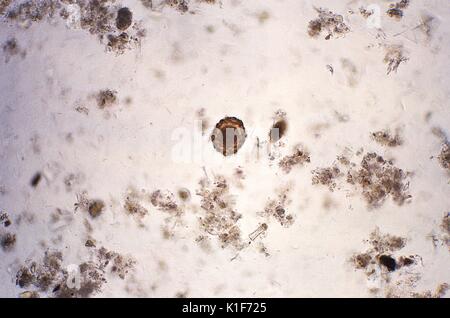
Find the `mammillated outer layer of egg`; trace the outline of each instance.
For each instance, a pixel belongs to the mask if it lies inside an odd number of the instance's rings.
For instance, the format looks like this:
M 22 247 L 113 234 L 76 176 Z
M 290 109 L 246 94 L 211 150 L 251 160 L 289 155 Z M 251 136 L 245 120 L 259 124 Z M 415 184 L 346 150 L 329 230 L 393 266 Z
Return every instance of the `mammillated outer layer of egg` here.
M 211 135 L 211 140 L 215 149 L 219 152 L 221 152 L 224 156 L 228 156 L 236 153 L 241 148 L 244 143 L 246 138 L 246 134 L 245 129 L 243 122 L 239 119 L 235 117 L 225 117 L 218 122 L 215 127 Z

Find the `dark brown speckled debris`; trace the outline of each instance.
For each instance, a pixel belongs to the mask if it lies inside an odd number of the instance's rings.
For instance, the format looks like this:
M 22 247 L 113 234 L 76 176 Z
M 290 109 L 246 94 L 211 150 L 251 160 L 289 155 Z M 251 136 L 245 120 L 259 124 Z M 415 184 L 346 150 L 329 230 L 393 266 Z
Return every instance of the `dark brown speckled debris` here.
M 134 267 L 136 262 L 135 260 L 129 257 L 126 257 L 117 253 L 113 259 L 111 269 L 111 273 L 115 274 L 120 278 L 123 280 L 127 275 Z
M 148 210 L 143 206 L 141 204 L 136 196 L 130 195 L 128 196 L 127 196 L 125 201 L 124 208 L 127 213 L 138 217 L 143 217 L 147 215 L 148 214 Z
M 319 184 L 324 185 L 328 187 L 330 191 L 334 191 L 336 184 L 335 179 L 340 176 L 342 175 L 339 168 L 335 166 L 327 168 L 319 168 L 312 171 L 313 176 L 312 177 L 312 184 L 314 185 Z
M 5 228 L 6 227 L 10 226 L 12 223 L 7 213 L 5 212 L 1 212 L 0 215 L 0 224 L 3 224 Z
M 218 122 L 216 126 L 211 135 L 211 140 L 215 149 L 219 152 L 226 156 L 234 154 L 241 148 L 244 143 L 246 138 L 246 134 L 245 129 L 243 122 L 239 119 L 235 117 L 225 117 Z
M 103 35 L 113 30 L 113 26 L 115 15 L 111 9 L 111 5 L 112 1 L 106 0 L 99 0 L 86 2 L 77 0 L 77 3 L 80 7 L 81 17 L 80 21 L 82 29 L 89 31 L 92 35 Z
M 38 22 L 45 19 L 52 17 L 57 9 L 57 2 L 53 0 L 44 0 L 40 1 L 28 0 L 29 1 L 24 1 L 19 4 L 15 6 L 11 5 L 7 8 L 9 9 L 6 13 L 6 19 L 11 20 L 17 21 L 21 25 L 26 27 L 30 26 L 32 22 Z
M 308 32 L 309 36 L 313 38 L 317 38 L 321 33 L 325 32 L 326 34 L 325 39 L 328 40 L 332 37 L 338 37 L 344 35 L 350 31 L 349 27 L 344 23 L 343 16 L 321 8 L 315 8 L 318 14 L 318 18 L 309 22 L 308 27 Z
M 293 166 L 298 165 L 303 165 L 310 162 L 310 157 L 309 152 L 308 152 L 301 147 L 297 147 L 294 152 L 293 154 L 289 155 L 286 156 L 281 159 L 279 163 L 279 167 L 286 173 L 289 173 L 292 169 Z
M 443 218 L 441 225 L 442 230 L 446 233 L 450 235 L 450 212 L 448 212 Z
M 217 236 L 222 248 L 228 247 L 229 246 L 239 250 L 244 246 L 242 241 L 241 232 L 238 223 L 242 215 L 234 210 L 234 202 L 229 192 L 229 188 L 227 180 L 221 176 L 216 176 L 214 183 L 212 183 L 205 179 L 200 182 L 202 188 L 196 192 L 201 198 L 201 206 L 203 214 L 199 219 L 199 223 L 202 230 L 206 232 L 205 234 L 210 235 Z
M 387 12 L 386 12 L 389 17 L 396 18 L 398 20 L 402 18 L 403 16 L 403 11 L 399 9 L 394 7 L 387 10 Z
M 422 258 L 420 255 L 413 255 L 396 257 L 394 255 L 405 246 L 406 242 L 405 238 L 400 237 L 389 234 L 381 234 L 377 227 L 370 235 L 368 243 L 372 246 L 365 252 L 354 255 L 350 260 L 355 269 L 362 270 L 366 275 L 370 281 L 378 283 L 380 287 L 371 287 L 369 291 L 375 293 L 382 292 L 384 297 L 414 297 L 427 298 L 442 297 L 447 291 L 448 285 L 444 283 L 439 285 L 435 292 L 429 290 L 419 293 L 415 291 L 422 274 L 418 265 L 423 265 Z M 397 274 L 393 275 L 392 272 L 399 270 Z
M 103 201 L 101 200 L 93 200 L 89 203 L 88 210 L 89 214 L 94 218 L 96 218 L 101 215 L 105 207 L 105 205 Z
M 9 0 L 2 4 L 0 1 L 0 11 L 6 11 L 5 16 L 10 21 L 15 21 L 20 25 L 27 28 L 34 22 L 38 22 L 48 20 L 52 21 L 60 18 L 70 23 L 73 16 L 69 5 L 76 5 L 79 10 L 79 26 L 84 30 L 97 37 L 100 42 L 106 45 L 108 51 L 112 51 L 119 55 L 124 53 L 126 50 L 135 48 L 139 45 L 141 40 L 145 35 L 145 30 L 139 26 L 139 22 L 133 25 L 133 20 L 131 11 L 127 8 L 123 8 L 116 12 L 115 0 L 97 0 L 93 1 L 77 0 L 43 0 L 37 1 L 33 0 L 23 1 L 17 5 L 7 7 Z M 129 33 L 123 33 L 125 29 Z M 21 53 L 25 54 L 25 50 Z
M 189 9 L 188 5 L 188 1 L 184 0 L 165 0 L 165 3 L 169 6 L 174 8 L 179 11 L 183 13 L 187 12 Z
M 361 162 L 361 167 L 355 171 L 350 169 L 347 174 L 347 182 L 354 185 L 359 186 L 362 190 L 362 195 L 370 207 L 376 207 L 381 205 L 389 195 L 397 205 L 401 205 L 411 198 L 408 192 L 408 184 L 407 179 L 408 173 L 394 166 L 391 161 L 388 161 L 375 153 L 367 153 L 363 158 Z
M 442 240 L 444 243 L 449 249 L 450 252 L 450 212 L 447 212 L 443 218 L 442 221 L 441 225 L 441 229 L 443 233 Z
M 11 250 L 12 250 L 16 243 L 16 235 L 12 233 L 6 233 L 0 237 L 0 244 L 3 250 L 3 251 L 7 252 Z
M 360 7 L 359 10 L 360 13 L 363 17 L 367 19 L 370 16 L 374 13 L 373 10 L 370 10 L 370 11 L 363 7 Z
M 86 298 L 100 291 L 103 285 L 106 281 L 105 274 L 106 270 L 122 279 L 125 279 L 126 275 L 134 268 L 135 262 L 131 257 L 126 257 L 116 252 L 108 250 L 103 247 L 95 250 L 95 260 L 81 263 L 79 267 L 79 271 L 81 276 L 81 284 L 80 288 L 74 288 L 67 285 L 69 277 L 67 272 L 64 272 L 64 277 L 54 289 L 53 292 L 57 298 Z
M 46 251 L 43 258 L 42 262 L 31 262 L 31 264 L 23 265 L 16 274 L 16 283 L 19 287 L 24 288 L 32 285 L 42 291 L 46 291 L 54 287 L 54 284 L 65 275 L 65 271 L 62 267 L 62 253 L 58 251 Z
M 34 280 L 34 277 L 29 268 L 25 266 L 22 266 L 19 270 L 16 275 L 16 285 L 17 285 L 22 288 L 24 288 L 30 286 Z
M 278 196 L 276 199 L 272 199 L 268 201 L 263 211 L 258 213 L 260 215 L 266 217 L 273 217 L 279 222 L 281 226 L 286 227 L 290 227 L 295 221 L 294 216 L 287 211 L 287 207 L 290 201 L 288 196 L 290 189 L 288 186 L 279 190 Z
M 389 9 L 386 12 L 388 16 L 396 19 L 399 20 L 403 17 L 403 9 L 405 9 L 409 4 L 409 0 L 401 0 L 400 2 L 393 4 L 391 4 Z
M 85 246 L 86 247 L 90 247 L 88 248 L 92 247 L 96 247 L 95 241 L 92 239 L 88 239 L 87 241 L 86 239 Z
M 102 286 L 106 281 L 103 270 L 99 268 L 98 264 L 91 262 L 84 262 L 80 264 L 79 269 L 81 278 L 79 288 L 75 285 L 69 284 L 71 278 L 65 270 L 62 273 L 63 277 L 56 283 L 52 290 L 54 297 L 59 298 L 86 298 L 90 297 L 94 294 L 100 292 Z
M 401 237 L 388 234 L 381 234 L 379 230 L 377 229 L 370 234 L 369 242 L 372 246 L 375 252 L 380 253 L 393 252 L 402 249 L 406 244 L 406 239 Z
M 97 104 L 100 109 L 102 109 L 111 106 L 116 103 L 117 99 L 117 92 L 113 90 L 109 89 L 105 89 L 98 92 L 96 96 Z
M 357 269 L 365 269 L 369 265 L 372 260 L 372 256 L 368 253 L 363 253 L 355 255 L 352 257 L 352 261 Z
M 404 266 L 410 266 L 416 263 L 414 257 L 415 256 L 402 256 L 396 260 L 392 253 L 403 248 L 406 243 L 406 239 L 396 236 L 388 234 L 381 234 L 377 228 L 376 230 L 371 233 L 368 241 L 372 247 L 365 252 L 354 255 L 351 259 L 351 261 L 356 269 L 360 269 L 365 270 L 369 276 L 373 274 L 373 270 L 372 266 L 376 265 L 387 270 L 389 272 L 395 271 L 395 270 Z
M 182 212 L 179 208 L 177 204 L 174 196 L 173 193 L 167 190 L 157 190 L 153 192 L 152 192 L 150 196 L 150 200 L 151 204 L 160 210 L 167 212 L 171 214 L 176 215 L 180 214 Z
M 382 131 L 377 131 L 372 133 L 372 138 L 378 143 L 382 145 L 390 147 L 394 147 L 402 145 L 403 142 L 398 132 L 397 131 L 393 136 L 389 130 L 384 130 Z
M 398 260 L 398 266 L 401 267 L 406 266 L 410 266 L 416 263 L 414 257 L 412 256 L 408 257 L 404 256 L 401 256 Z
M 448 143 L 444 143 L 441 148 L 441 151 L 438 157 L 439 162 L 442 167 L 450 172 L 450 144 Z

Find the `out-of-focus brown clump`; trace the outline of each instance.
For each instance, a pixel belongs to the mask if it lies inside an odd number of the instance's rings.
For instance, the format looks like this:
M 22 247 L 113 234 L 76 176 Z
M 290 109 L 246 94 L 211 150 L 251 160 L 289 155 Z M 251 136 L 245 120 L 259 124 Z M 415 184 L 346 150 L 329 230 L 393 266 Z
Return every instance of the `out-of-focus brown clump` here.
M 392 71 L 397 72 L 397 70 L 399 66 L 402 62 L 406 62 L 408 59 L 404 54 L 403 47 L 399 45 L 393 45 L 386 47 L 386 53 L 384 58 L 384 62 L 387 66 L 387 74 L 389 75 Z

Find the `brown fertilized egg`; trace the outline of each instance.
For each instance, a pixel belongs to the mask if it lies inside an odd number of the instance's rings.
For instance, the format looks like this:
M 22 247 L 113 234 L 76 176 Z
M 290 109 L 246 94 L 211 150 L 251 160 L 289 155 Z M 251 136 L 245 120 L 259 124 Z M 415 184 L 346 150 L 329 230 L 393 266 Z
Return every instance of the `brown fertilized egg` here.
M 211 136 L 211 140 L 215 149 L 219 152 L 221 152 L 224 156 L 228 156 L 236 153 L 241 148 L 245 141 L 246 135 L 245 128 L 242 121 L 235 117 L 225 117 L 218 122 L 215 127 L 213 131 Z

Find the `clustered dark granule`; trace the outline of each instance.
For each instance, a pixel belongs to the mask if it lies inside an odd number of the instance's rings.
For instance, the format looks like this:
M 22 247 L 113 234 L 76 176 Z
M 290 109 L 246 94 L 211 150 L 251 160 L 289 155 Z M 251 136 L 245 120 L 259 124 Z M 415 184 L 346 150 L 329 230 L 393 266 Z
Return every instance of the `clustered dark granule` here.
M 26 288 L 32 285 L 41 291 L 45 292 L 57 281 L 63 278 L 65 273 L 61 266 L 62 258 L 62 253 L 58 251 L 46 251 L 42 262 L 38 263 L 34 261 L 30 264 L 21 266 L 16 275 L 16 284 L 22 288 Z
M 280 190 L 277 198 L 269 200 L 265 207 L 263 212 L 259 213 L 261 215 L 267 217 L 272 217 L 276 219 L 283 227 L 289 227 L 294 223 L 294 219 L 293 215 L 288 213 L 287 209 L 289 188 L 285 188 Z
M 382 145 L 390 147 L 394 147 L 402 145 L 403 142 L 398 132 L 394 135 L 391 134 L 389 130 L 385 130 L 381 131 L 377 131 L 372 133 L 372 138 L 378 143 Z
M 78 10 L 80 27 L 93 35 L 97 36 L 100 42 L 104 43 L 109 51 L 113 51 L 117 54 L 123 54 L 126 50 L 134 48 L 140 45 L 141 40 L 145 35 L 145 30 L 139 26 L 139 23 L 133 21 L 133 15 L 129 8 L 123 7 L 119 7 L 115 4 L 115 0 L 94 0 L 90 1 L 82 0 L 45 0 L 39 1 L 29 0 L 14 6 L 0 6 L 0 10 L 6 11 L 6 18 L 12 21 L 17 21 L 21 26 L 29 27 L 31 23 L 59 17 L 65 20 L 72 19 L 73 9 Z
M 360 14 L 365 18 L 367 19 L 369 17 L 374 13 L 373 10 L 367 10 L 366 8 L 362 7 L 360 7 L 359 10 Z
M 309 152 L 301 148 L 297 148 L 294 152 L 293 154 L 289 155 L 286 156 L 281 159 L 279 163 L 280 168 L 286 173 L 289 173 L 292 169 L 293 166 L 298 165 L 303 165 L 310 162 L 310 157 Z
M 325 39 L 327 40 L 333 37 L 338 37 L 344 35 L 350 31 L 350 28 L 344 23 L 342 15 L 336 14 L 326 9 L 318 8 L 314 9 L 318 12 L 318 18 L 309 22 L 308 27 L 308 33 L 310 37 L 316 38 L 322 33 L 326 33 Z
M 150 201 L 152 205 L 156 207 L 160 210 L 164 211 L 178 214 L 180 212 L 174 196 L 172 192 L 166 190 L 166 191 L 161 190 L 157 190 L 150 194 Z
M 60 6 L 60 2 L 55 0 L 44 0 L 40 1 L 30 0 L 28 1 L 21 2 L 16 5 L 10 5 L 6 11 L 6 18 L 10 20 L 14 20 L 19 22 L 22 26 L 29 27 L 32 22 L 38 22 L 48 18 L 52 18 L 55 14 Z
M 109 89 L 104 89 L 106 90 L 101 90 L 97 93 L 95 97 L 97 102 L 98 107 L 101 109 L 109 107 L 113 105 L 117 102 L 117 92 L 113 90 Z
M 165 0 L 165 3 L 169 6 L 174 8 L 183 13 L 187 12 L 189 9 L 189 5 L 188 7 L 189 2 L 186 0 Z
M 109 267 L 111 273 L 116 274 L 119 278 L 124 279 L 127 274 L 133 269 L 136 262 L 133 258 L 124 256 L 116 252 L 108 250 L 102 246 L 97 252 L 97 261 L 96 263 L 99 269 L 103 271 L 108 267 Z
M 336 187 L 336 183 L 335 179 L 340 176 L 342 175 L 340 169 L 336 166 L 332 166 L 334 167 L 324 168 L 318 168 L 312 171 L 313 176 L 312 179 L 312 184 L 314 185 L 319 184 L 324 185 L 328 187 L 330 191 L 334 191 L 335 187 Z
M 6 227 L 9 227 L 12 223 L 10 219 L 8 214 L 5 212 L 1 212 L 0 215 L 0 224 L 3 224 L 5 228 Z
M 450 143 L 446 142 L 442 145 L 440 154 L 438 155 L 438 159 L 441 166 L 449 172 L 450 172 Z
M 409 5 L 409 0 L 401 0 L 401 1 L 394 4 L 391 4 L 390 7 L 386 12 L 388 16 L 394 18 L 398 20 L 402 18 L 403 16 L 403 9 L 407 8 Z
M 434 292 L 429 290 L 424 292 L 419 293 L 414 290 L 417 286 L 417 282 L 421 279 L 421 275 L 416 271 L 416 266 L 421 264 L 422 258 L 418 255 L 413 255 L 396 257 L 393 254 L 404 247 L 407 239 L 389 234 L 381 234 L 377 229 L 370 234 L 368 242 L 371 246 L 366 252 L 356 254 L 352 256 L 350 260 L 356 269 L 364 271 L 371 281 L 379 280 L 384 291 L 384 297 L 409 297 L 432 298 L 439 298 L 444 296 L 449 286 L 445 283 L 439 284 Z M 395 277 L 390 274 L 399 270 L 407 266 L 409 270 L 400 271 Z M 375 292 L 379 291 L 379 287 L 374 287 L 369 290 Z
M 389 195 L 397 205 L 401 205 L 407 200 L 411 198 L 411 196 L 408 192 L 408 182 L 406 181 L 408 174 L 393 165 L 391 161 L 387 161 L 375 153 L 367 153 L 363 158 L 359 169 L 355 170 L 350 169 L 347 174 L 347 182 L 361 188 L 363 197 L 371 207 L 376 207 L 382 204 Z
M 106 283 L 105 274 L 107 270 L 122 279 L 134 268 L 135 262 L 131 257 L 126 257 L 116 252 L 110 251 L 103 247 L 93 250 L 94 256 L 93 261 L 82 262 L 78 267 L 77 272 L 70 272 L 69 267 L 65 268 L 62 264 L 63 259 L 61 251 L 46 251 L 44 256 L 41 262 L 32 261 L 28 261 L 18 269 L 16 276 L 16 284 L 21 288 L 33 288 L 36 290 L 29 290 L 21 294 L 21 297 L 39 297 L 39 292 L 42 292 L 49 296 L 60 298 L 86 298 L 101 291 L 103 284 Z
M 142 205 L 136 197 L 132 195 L 128 195 L 125 200 L 124 208 L 127 213 L 134 216 L 141 217 L 141 218 L 147 215 L 148 214 L 148 210 L 143 206 Z
M 395 271 L 395 270 L 404 266 L 409 266 L 416 263 L 415 256 L 402 256 L 396 259 L 392 254 L 394 252 L 403 248 L 406 244 L 406 239 L 388 234 L 381 234 L 377 228 L 371 233 L 368 241 L 371 246 L 366 252 L 355 254 L 351 259 L 352 263 L 354 264 L 355 268 L 365 270 L 367 275 L 373 274 L 373 266 L 377 265 L 389 272 Z
M 201 198 L 201 207 L 204 214 L 199 218 L 199 222 L 201 229 L 210 235 L 217 236 L 220 243 L 223 248 L 230 246 L 239 250 L 244 247 L 241 236 L 241 231 L 237 223 L 238 223 L 242 215 L 234 210 L 234 201 L 229 193 L 229 187 L 225 178 L 221 176 L 216 176 L 214 182 L 204 179 L 200 182 L 201 188 L 196 192 Z

